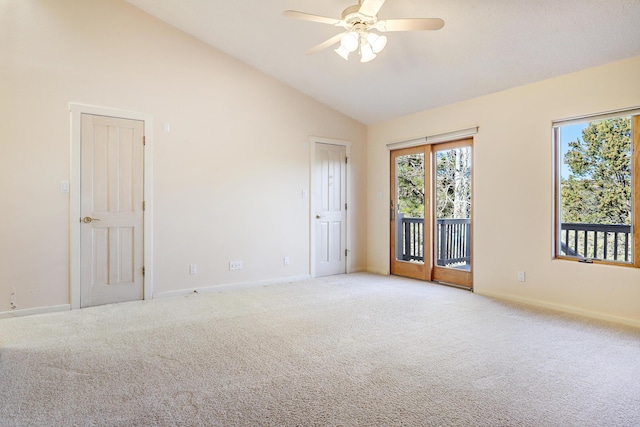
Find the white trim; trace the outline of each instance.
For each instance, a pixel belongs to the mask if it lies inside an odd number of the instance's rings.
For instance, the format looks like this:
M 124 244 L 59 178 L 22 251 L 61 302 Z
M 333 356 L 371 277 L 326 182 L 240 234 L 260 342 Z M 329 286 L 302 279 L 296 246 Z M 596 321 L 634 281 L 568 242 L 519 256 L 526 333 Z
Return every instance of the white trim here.
M 571 314 L 630 326 L 640 328 L 640 321 L 632 319 L 595 312 L 578 308 L 552 303 L 504 294 L 498 292 L 478 290 L 474 288 L 474 293 L 492 298 L 500 299 L 533 306 Z
M 0 319 L 28 316 L 32 315 L 58 312 L 69 311 L 71 308 L 70 304 L 63 304 L 54 306 L 42 307 L 26 309 L 22 309 L 0 312 Z
M 437 134 L 408 140 L 390 143 L 385 146 L 390 150 L 393 150 L 412 147 L 422 145 L 453 141 L 472 136 L 478 133 L 479 127 L 477 126 L 464 129 Z
M 303 275 L 301 276 L 292 276 L 269 280 L 265 280 L 250 282 L 234 283 L 206 286 L 193 289 L 185 289 L 172 291 L 160 292 L 154 294 L 153 297 L 155 299 L 189 295 L 195 293 L 202 294 L 235 290 L 247 289 L 266 286 L 276 284 L 295 282 L 306 281 L 311 279 L 311 275 Z
M 601 120 L 623 116 L 631 116 L 640 115 L 640 107 L 634 107 L 630 108 L 615 110 L 599 113 L 591 114 L 569 118 L 556 120 L 552 121 L 552 126 L 556 127 L 580 123 L 587 121 Z
M 310 143 L 310 147 L 309 198 L 309 219 L 310 249 L 309 254 L 310 278 L 316 278 L 315 253 L 315 223 L 314 202 L 315 160 L 316 144 L 320 143 L 324 144 L 342 146 L 346 148 L 346 155 L 349 160 L 346 165 L 346 202 L 349 206 L 351 199 L 350 185 L 351 181 L 350 171 L 351 159 L 351 141 L 312 136 L 309 139 Z M 347 209 L 345 222 L 346 244 L 347 253 L 345 269 L 347 274 L 351 272 L 351 245 L 350 230 L 349 226 L 351 222 L 349 218 L 353 209 Z
M 153 294 L 153 190 L 153 116 L 145 113 L 95 106 L 77 103 L 69 103 L 71 136 L 70 205 L 70 305 L 72 309 L 80 309 L 80 224 L 79 219 L 81 215 L 80 196 L 81 158 L 80 154 L 81 140 L 81 114 L 88 114 L 144 121 L 144 132 L 146 143 L 144 153 L 144 199 L 145 203 L 144 220 L 144 259 L 143 264 L 145 268 L 144 285 L 144 300 L 151 299 Z

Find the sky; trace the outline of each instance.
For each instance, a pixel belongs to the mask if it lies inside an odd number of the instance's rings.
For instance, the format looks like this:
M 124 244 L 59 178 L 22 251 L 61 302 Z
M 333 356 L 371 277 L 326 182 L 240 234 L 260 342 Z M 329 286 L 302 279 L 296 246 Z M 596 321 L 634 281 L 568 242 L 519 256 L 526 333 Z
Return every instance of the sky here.
M 578 138 L 582 139 L 582 131 L 588 126 L 589 122 L 584 122 L 576 124 L 561 126 L 560 129 L 560 133 L 561 151 L 560 155 L 561 169 L 561 178 L 568 178 L 570 172 L 569 167 L 565 164 L 564 159 L 564 155 L 567 151 L 569 142 L 574 141 Z

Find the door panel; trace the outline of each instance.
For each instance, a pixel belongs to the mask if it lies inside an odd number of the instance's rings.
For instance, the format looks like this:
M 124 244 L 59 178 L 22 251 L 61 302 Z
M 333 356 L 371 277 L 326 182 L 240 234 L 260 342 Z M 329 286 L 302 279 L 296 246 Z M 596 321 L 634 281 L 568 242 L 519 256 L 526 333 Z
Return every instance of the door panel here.
M 346 147 L 328 144 L 316 143 L 315 152 L 315 189 L 314 200 L 316 204 L 315 212 L 316 264 L 316 276 L 321 276 L 346 273 L 346 231 L 345 227 L 346 215 Z
M 391 160 L 391 274 L 427 280 L 430 272 L 430 229 L 429 225 L 430 209 L 424 209 L 429 202 L 430 163 L 429 158 L 430 154 L 429 145 L 392 151 Z
M 144 123 L 140 121 L 82 114 L 81 146 L 81 307 L 139 299 L 143 299 L 143 275 L 142 271 L 143 253 L 143 133 Z
M 439 281 L 465 287 L 471 288 L 473 283 L 472 275 L 472 139 L 433 145 L 434 173 L 434 216 L 435 220 L 434 229 L 434 261 L 432 276 L 432 280 Z
M 109 266 L 108 262 L 109 256 L 109 230 L 106 228 L 94 228 L 90 231 L 93 235 L 93 286 L 108 285 L 109 283 Z

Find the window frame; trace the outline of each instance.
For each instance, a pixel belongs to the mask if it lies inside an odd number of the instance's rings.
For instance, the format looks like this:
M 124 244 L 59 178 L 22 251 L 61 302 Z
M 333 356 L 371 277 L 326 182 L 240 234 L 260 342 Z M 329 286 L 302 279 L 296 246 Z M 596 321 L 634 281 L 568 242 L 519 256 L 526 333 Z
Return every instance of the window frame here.
M 631 108 L 553 121 L 552 126 L 553 170 L 553 203 L 554 209 L 553 222 L 552 251 L 553 259 L 557 259 L 590 264 L 600 264 L 627 267 L 640 268 L 640 107 Z M 561 179 L 562 159 L 560 135 L 560 128 L 568 125 L 629 116 L 631 120 L 631 162 L 632 166 L 631 177 L 631 211 L 631 262 L 584 258 L 561 254 L 561 224 Z

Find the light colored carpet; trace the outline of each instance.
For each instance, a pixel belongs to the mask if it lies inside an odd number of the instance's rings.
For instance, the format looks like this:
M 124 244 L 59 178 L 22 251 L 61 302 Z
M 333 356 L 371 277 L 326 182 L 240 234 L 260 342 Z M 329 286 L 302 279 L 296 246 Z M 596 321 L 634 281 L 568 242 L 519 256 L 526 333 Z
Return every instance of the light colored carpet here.
M 292 283 L 158 300 L 110 305 L 68 312 L 0 320 L 0 426 L 489 426 L 640 426 L 640 330 L 627 328 L 497 301 L 457 289 L 400 278 L 355 274 Z

